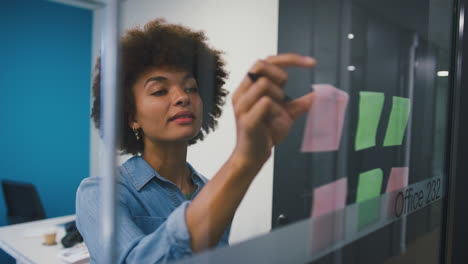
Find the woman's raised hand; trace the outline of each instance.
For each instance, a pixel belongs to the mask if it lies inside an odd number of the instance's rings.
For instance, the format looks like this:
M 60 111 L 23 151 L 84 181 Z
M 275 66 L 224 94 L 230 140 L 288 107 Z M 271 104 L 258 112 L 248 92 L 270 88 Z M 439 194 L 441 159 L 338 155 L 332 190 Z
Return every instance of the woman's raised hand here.
M 312 103 L 314 94 L 310 93 L 291 101 L 286 101 L 283 89 L 288 77 L 286 71 L 282 68 L 291 66 L 300 67 L 313 67 L 316 63 L 315 59 L 295 54 L 281 54 L 257 61 L 251 68 L 249 73 L 260 76 L 256 81 L 247 75 L 242 81 L 240 85 L 233 95 L 232 100 L 235 114 L 237 130 L 237 142 L 234 152 L 247 161 L 262 164 L 267 160 L 271 153 L 272 147 L 280 142 L 285 138 L 297 117 L 307 111 Z
M 186 219 L 191 238 L 192 251 L 197 252 L 216 246 L 224 231 L 233 218 L 234 214 L 251 183 L 271 153 L 271 148 L 285 138 L 297 117 L 308 110 L 313 100 L 314 94 L 310 93 L 292 101 L 286 101 L 283 88 L 287 80 L 287 73 L 282 69 L 289 66 L 304 67 L 311 67 L 315 65 L 315 59 L 294 54 L 281 54 L 257 62 L 249 71 L 251 77 L 247 74 L 234 94 L 232 99 L 235 113 L 237 130 L 237 139 L 236 146 L 231 156 L 216 174 L 205 186 L 188 207 L 186 213 Z M 260 76 L 257 80 L 255 76 Z

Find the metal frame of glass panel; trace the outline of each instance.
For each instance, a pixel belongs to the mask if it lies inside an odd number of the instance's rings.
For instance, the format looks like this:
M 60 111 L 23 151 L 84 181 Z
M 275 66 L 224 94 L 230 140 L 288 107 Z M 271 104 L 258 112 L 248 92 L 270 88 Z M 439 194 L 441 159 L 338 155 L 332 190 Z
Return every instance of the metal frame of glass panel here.
M 468 65 L 468 41 L 464 36 L 467 29 L 464 25 L 466 21 L 465 10 L 468 0 L 458 0 L 457 5 L 456 16 L 454 20 L 454 41 L 452 58 L 455 62 L 452 66 L 451 72 L 455 73 L 451 79 L 453 89 L 451 107 L 451 148 L 448 154 L 450 158 L 449 172 L 448 198 L 445 205 L 447 216 L 445 220 L 444 229 L 445 230 L 444 249 L 441 259 L 441 263 L 465 263 L 468 258 L 468 252 L 466 249 L 466 244 L 468 233 L 468 193 L 465 191 L 468 186 L 468 163 L 465 161 L 468 156 L 468 140 L 465 135 L 468 135 L 468 126 L 465 120 L 468 115 L 468 106 L 463 100 L 468 98 Z
M 103 29 L 103 39 L 101 48 L 102 52 L 102 68 L 103 76 L 101 85 L 102 89 L 103 107 L 101 111 L 102 119 L 103 141 L 103 157 L 101 171 L 102 183 L 100 187 L 102 195 L 102 212 L 101 226 L 104 257 L 101 263 L 116 263 L 115 255 L 116 233 L 118 230 L 115 228 L 117 211 L 116 201 L 117 193 L 116 183 L 117 163 L 116 157 L 117 153 L 118 132 L 119 120 L 118 118 L 120 109 L 119 104 L 120 100 L 118 71 L 119 65 L 120 0 L 107 0 L 105 8 L 105 21 Z

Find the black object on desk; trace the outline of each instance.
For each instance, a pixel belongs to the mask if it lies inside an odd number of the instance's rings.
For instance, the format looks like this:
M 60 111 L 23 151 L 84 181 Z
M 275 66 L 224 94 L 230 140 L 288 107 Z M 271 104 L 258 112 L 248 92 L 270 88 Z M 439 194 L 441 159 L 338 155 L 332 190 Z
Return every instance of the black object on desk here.
M 20 182 L 9 180 L 2 180 L 2 186 L 5 200 L 7 208 L 7 218 L 8 224 L 15 224 L 38 220 L 45 219 L 46 215 L 37 191 L 34 185 L 30 183 Z
M 76 244 L 83 242 L 83 239 L 76 226 L 76 221 L 72 221 L 65 224 L 66 235 L 61 239 L 61 242 L 64 247 L 67 248 L 74 246 Z

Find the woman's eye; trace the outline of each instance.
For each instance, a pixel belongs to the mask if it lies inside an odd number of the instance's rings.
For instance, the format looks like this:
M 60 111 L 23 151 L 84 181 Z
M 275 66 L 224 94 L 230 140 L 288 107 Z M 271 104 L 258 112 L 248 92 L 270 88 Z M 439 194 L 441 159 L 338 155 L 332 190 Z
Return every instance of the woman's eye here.
M 198 88 L 194 87 L 192 88 L 187 88 L 184 90 L 188 93 L 197 93 L 198 92 Z
M 161 96 L 167 94 L 167 91 L 165 90 L 160 90 L 153 92 L 152 95 L 157 96 Z

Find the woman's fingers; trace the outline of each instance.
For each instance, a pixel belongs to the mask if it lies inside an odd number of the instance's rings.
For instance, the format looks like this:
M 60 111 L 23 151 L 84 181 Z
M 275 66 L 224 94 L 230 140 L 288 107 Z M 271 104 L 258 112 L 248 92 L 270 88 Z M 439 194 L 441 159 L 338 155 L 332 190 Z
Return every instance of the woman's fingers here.
M 281 114 L 284 110 L 282 106 L 277 102 L 273 100 L 268 96 L 262 96 L 258 101 L 249 111 L 246 115 L 246 122 L 248 122 L 247 127 L 251 128 L 260 125 L 270 121 L 277 116 Z
M 253 65 L 249 71 L 251 73 L 258 74 L 270 80 L 276 84 L 281 87 L 286 83 L 288 76 L 286 72 L 282 67 L 290 66 L 303 67 L 310 67 L 315 66 L 316 62 L 313 58 L 297 54 L 293 54 L 282 54 L 268 57 L 266 60 L 259 60 Z M 254 82 L 250 78 L 246 73 L 246 75 L 241 82 L 240 86 L 233 95 L 233 103 L 236 103 L 243 94 L 247 92 L 247 91 Z
M 297 119 L 299 116 L 308 111 L 315 97 L 315 92 L 311 92 L 309 93 L 285 104 L 285 108 L 293 120 Z
M 288 76 L 287 72 L 285 70 L 278 66 L 272 63 L 267 60 L 263 60 L 258 62 L 251 68 L 249 72 L 255 74 L 266 77 L 275 83 L 280 86 L 282 86 L 286 83 Z
M 266 118 L 269 113 L 270 108 L 273 103 L 272 99 L 266 96 L 261 98 L 260 99 L 254 106 L 253 106 L 251 110 L 247 115 L 247 119 L 251 124 L 247 126 L 250 127 L 255 126 L 255 124 L 259 124 L 257 123 L 265 118 Z
M 261 97 L 265 96 L 269 96 L 275 101 L 279 102 L 283 102 L 285 96 L 282 88 L 265 77 L 261 77 L 247 90 L 245 94 L 240 97 L 236 105 L 235 111 L 237 115 L 247 112 Z
M 252 66 L 249 72 L 270 80 L 275 83 L 280 87 L 284 85 L 287 80 L 288 76 L 286 72 L 281 68 L 264 60 L 259 60 Z M 249 90 L 255 83 L 261 79 L 254 81 L 246 74 L 241 82 L 239 87 L 233 96 L 233 102 L 237 102 L 238 99 Z
M 272 64 L 282 67 L 290 66 L 301 67 L 312 67 L 316 65 L 316 61 L 314 58 L 297 54 L 291 53 L 284 53 L 286 54 L 281 54 L 273 56 L 268 57 L 266 61 L 267 61 Z

